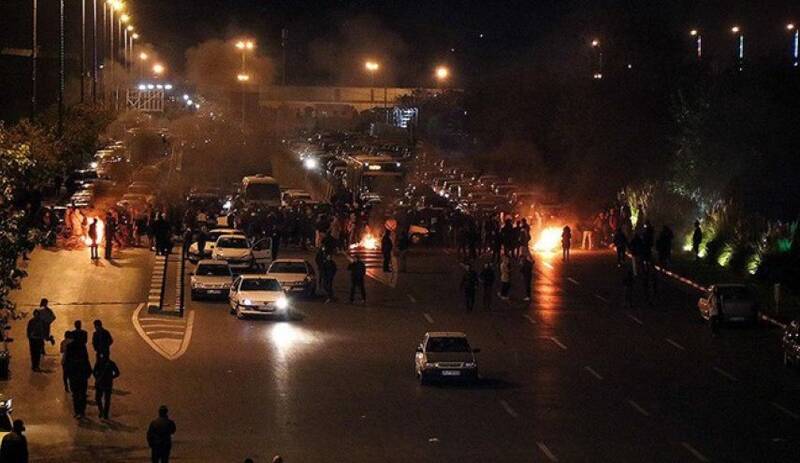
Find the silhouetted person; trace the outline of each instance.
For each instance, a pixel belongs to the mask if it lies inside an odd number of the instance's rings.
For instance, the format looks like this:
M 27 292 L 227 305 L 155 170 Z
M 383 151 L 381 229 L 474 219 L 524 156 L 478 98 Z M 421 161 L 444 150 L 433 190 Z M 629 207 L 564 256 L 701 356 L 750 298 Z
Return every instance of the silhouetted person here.
M 85 345 L 82 350 L 76 341 L 74 331 L 73 334 L 73 341 L 67 348 L 67 352 L 65 362 L 69 384 L 71 390 L 73 403 L 74 417 L 80 419 L 84 419 L 86 409 L 88 385 L 88 379 L 92 374 L 92 368 L 86 352 Z
M 700 222 L 695 220 L 694 227 L 694 231 L 692 237 L 692 252 L 695 257 L 695 259 L 699 259 L 700 247 L 703 239 L 703 235 L 702 230 L 700 226 Z
M 627 239 L 621 227 L 618 227 L 615 232 L 613 239 L 613 243 L 615 247 L 617 256 L 617 265 L 622 266 L 625 261 L 625 255 L 628 245 Z
M 110 332 L 103 327 L 101 320 L 94 320 L 94 327 L 95 330 L 92 337 L 92 344 L 95 351 L 97 359 L 104 357 L 108 357 L 110 354 L 110 348 L 113 343 L 113 338 Z
M 158 411 L 158 417 L 150 423 L 147 433 L 147 440 L 148 444 L 151 449 L 151 459 L 152 463 L 168 463 L 170 458 L 172 440 L 172 436 L 176 431 L 176 426 L 173 420 L 169 419 L 168 414 L 168 408 L 162 404 Z
M 95 400 L 97 404 L 100 418 L 108 419 L 110 410 L 111 399 L 114 379 L 118 378 L 120 373 L 116 363 L 111 360 L 109 356 L 103 356 L 98 359 L 93 370 L 93 374 L 95 379 Z
M 665 266 L 671 262 L 671 254 L 674 236 L 674 234 L 670 228 L 665 224 L 662 228 L 656 241 L 656 248 L 658 255 L 660 265 Z
M 45 330 L 46 330 L 45 324 L 41 317 L 40 311 L 38 309 L 33 311 L 32 317 L 27 324 L 27 336 L 29 343 L 32 370 L 36 372 L 40 371 L 40 364 L 41 358 L 44 353 Z
M 565 226 L 562 231 L 561 237 L 562 243 L 562 260 L 565 262 L 569 262 L 572 234 L 571 230 L 569 226 Z
M 496 278 L 495 273 L 491 265 L 487 262 L 479 275 L 479 279 L 482 284 L 483 294 L 483 304 L 486 311 L 491 309 L 493 286 Z
M 321 269 L 323 285 L 327 296 L 327 302 L 333 301 L 335 298 L 333 285 L 336 272 L 337 272 L 337 266 L 331 255 L 326 255 L 326 256 Z
M 479 283 L 477 274 L 473 269 L 471 264 L 468 264 L 460 284 L 461 288 L 464 292 L 466 310 L 471 312 L 474 308 L 476 292 Z
M 90 256 L 92 260 L 99 259 L 98 250 L 98 233 L 97 218 L 91 220 L 91 222 L 88 228 L 88 236 L 90 240 Z
M 104 257 L 107 261 L 112 259 L 113 244 L 116 234 L 116 221 L 110 212 L 106 214 L 105 231 L 105 236 Z
M 0 462 L 7 463 L 28 463 L 29 457 L 27 440 L 24 434 L 25 428 L 23 421 L 19 419 L 13 421 L 12 431 L 4 436 L 0 445 Z
M 362 302 L 366 303 L 366 296 L 364 282 L 366 274 L 366 267 L 359 255 L 356 255 L 355 260 L 348 265 L 348 270 L 351 275 L 350 303 L 353 303 L 356 289 L 359 289 L 361 294 Z
M 520 268 L 520 274 L 522 278 L 522 283 L 525 289 L 526 295 L 523 300 L 526 301 L 530 301 L 531 299 L 532 286 L 533 272 L 533 262 L 531 256 L 524 256 L 522 260 Z
M 383 272 L 391 272 L 391 259 L 393 247 L 393 244 L 389 230 L 385 230 L 381 243 L 381 249 L 383 257 Z
M 45 330 L 44 336 L 45 341 L 50 341 L 54 346 L 55 342 L 55 338 L 51 335 L 51 326 L 56 318 L 55 314 L 48 304 L 49 304 L 48 299 L 42 298 L 38 309 L 41 319 L 44 324 Z

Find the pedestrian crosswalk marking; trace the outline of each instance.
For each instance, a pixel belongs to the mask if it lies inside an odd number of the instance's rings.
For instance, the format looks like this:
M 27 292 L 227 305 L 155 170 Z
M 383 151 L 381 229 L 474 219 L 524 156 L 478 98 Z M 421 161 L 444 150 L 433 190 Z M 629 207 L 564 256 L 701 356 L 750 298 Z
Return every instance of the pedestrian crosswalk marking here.
M 148 316 L 138 317 L 142 310 L 146 305 L 141 303 L 132 315 L 132 322 L 137 332 L 144 341 L 160 355 L 168 360 L 175 360 L 182 356 L 187 350 L 191 340 L 193 329 L 195 313 L 193 310 L 188 312 L 185 319 L 175 319 L 170 316 L 158 317 Z

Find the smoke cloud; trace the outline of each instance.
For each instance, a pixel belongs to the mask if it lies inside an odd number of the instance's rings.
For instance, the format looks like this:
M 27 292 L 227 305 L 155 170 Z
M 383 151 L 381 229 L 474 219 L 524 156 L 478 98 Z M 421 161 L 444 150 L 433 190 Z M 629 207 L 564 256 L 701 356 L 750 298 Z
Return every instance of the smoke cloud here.
M 235 47 L 236 40 L 225 41 L 217 39 L 212 39 L 191 48 L 186 52 L 186 78 L 196 86 L 198 92 L 208 97 L 223 97 L 234 91 L 241 91 L 241 84 L 237 79 L 237 75 L 242 72 L 242 52 Z M 250 78 L 247 85 L 253 92 L 260 85 L 271 83 L 274 75 L 274 67 L 270 60 L 259 53 L 257 46 L 254 50 L 246 52 L 246 73 Z

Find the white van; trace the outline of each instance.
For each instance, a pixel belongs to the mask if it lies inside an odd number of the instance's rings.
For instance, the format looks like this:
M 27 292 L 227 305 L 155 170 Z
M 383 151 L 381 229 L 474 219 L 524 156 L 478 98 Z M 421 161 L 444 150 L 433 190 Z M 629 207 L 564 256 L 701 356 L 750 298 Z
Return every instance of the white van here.
M 243 178 L 240 196 L 245 207 L 281 207 L 281 193 L 278 182 L 274 178 L 263 175 L 256 175 L 254 176 L 247 176 Z

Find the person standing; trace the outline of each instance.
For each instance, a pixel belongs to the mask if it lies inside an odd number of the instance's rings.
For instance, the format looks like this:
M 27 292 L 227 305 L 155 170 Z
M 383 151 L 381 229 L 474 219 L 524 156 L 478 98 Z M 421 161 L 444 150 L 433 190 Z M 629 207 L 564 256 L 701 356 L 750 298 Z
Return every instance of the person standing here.
M 390 231 L 387 229 L 384 233 L 381 243 L 381 249 L 383 257 L 383 272 L 392 272 L 391 263 L 391 259 L 393 248 L 393 244 Z
M 571 243 L 572 235 L 571 230 L 569 226 L 564 226 L 561 236 L 562 244 L 562 260 L 565 262 L 569 262 Z
M 501 299 L 506 301 L 509 300 L 509 295 L 511 284 L 511 264 L 510 259 L 508 254 L 503 254 L 500 264 L 500 272 L 501 290 L 498 295 Z
M 281 235 L 279 227 L 275 227 L 272 233 L 271 238 L 271 259 L 274 260 L 278 259 L 280 248 Z
M 483 305 L 486 310 L 491 310 L 493 286 L 495 279 L 495 273 L 490 263 L 486 263 L 483 269 L 479 275 L 479 279 L 482 284 L 483 294 Z
M 120 373 L 116 363 L 111 360 L 109 356 L 102 356 L 96 363 L 93 372 L 95 380 L 95 400 L 97 404 L 100 418 L 109 419 L 110 406 L 114 380 L 119 377 Z
M 326 302 L 330 302 L 335 300 L 334 287 L 333 287 L 335 275 L 338 269 L 336 263 L 331 255 L 326 255 L 321 271 L 323 279 L 324 292 L 325 290 L 327 297 Z
M 165 405 L 161 405 L 158 411 L 158 417 L 150 423 L 146 436 L 148 444 L 151 450 L 151 459 L 152 463 L 169 463 L 172 443 L 172 436 L 176 431 L 176 427 L 175 422 L 168 417 L 168 409 Z
M 465 300 L 465 306 L 467 311 L 470 312 L 473 310 L 475 302 L 475 298 L 478 285 L 478 276 L 471 264 L 467 264 L 465 273 L 462 278 L 460 286 L 464 292 Z
M 530 301 L 531 299 L 532 286 L 533 272 L 533 261 L 530 255 L 525 255 L 522 259 L 520 270 L 520 274 L 522 278 L 522 283 L 525 289 L 526 295 L 523 300 L 526 301 Z
M 49 302 L 47 298 L 42 298 L 38 310 L 40 314 L 41 319 L 44 324 L 45 331 L 44 338 L 45 341 L 50 341 L 52 345 L 55 345 L 55 340 L 51 333 L 51 324 L 55 321 L 56 317 L 54 311 L 50 308 L 48 304 Z
M 355 260 L 348 265 L 348 270 L 351 275 L 350 304 L 354 303 L 354 300 L 356 289 L 360 290 L 361 297 L 364 304 L 366 303 L 366 295 L 364 283 L 366 272 L 366 267 L 361 259 L 360 255 L 356 255 Z
M 93 218 L 88 228 L 88 236 L 90 240 L 90 258 L 93 260 L 99 259 L 98 250 L 98 232 L 97 219 Z
M 117 226 L 116 221 L 114 217 L 110 211 L 106 213 L 105 232 L 105 238 L 104 257 L 107 261 L 112 259 L 113 243 L 116 236 L 116 232 Z
M 32 317 L 27 324 L 27 337 L 29 342 L 32 370 L 36 372 L 40 371 L 40 364 L 41 358 L 44 352 L 45 329 L 45 324 L 41 317 L 41 312 L 37 309 L 33 311 Z
M 12 425 L 12 431 L 4 436 L 0 445 L 0 461 L 7 463 L 28 463 L 29 459 L 28 445 L 26 436 L 23 434 L 25 430 L 24 422 L 17 418 Z
M 96 320 L 93 322 L 95 330 L 92 337 L 92 345 L 96 353 L 96 357 L 98 361 L 102 357 L 108 357 L 110 354 L 110 348 L 113 343 L 113 338 L 110 332 L 103 327 L 101 320 Z
M 699 220 L 694 222 L 694 231 L 692 237 L 692 252 L 696 260 L 699 259 L 700 250 L 700 246 L 703 239 L 703 235 Z
M 64 334 L 64 338 L 60 344 L 60 351 L 62 370 L 62 378 L 65 390 L 68 394 L 70 391 L 68 377 L 68 373 L 66 361 L 67 350 L 68 350 L 70 344 L 73 340 L 72 332 L 67 330 Z

